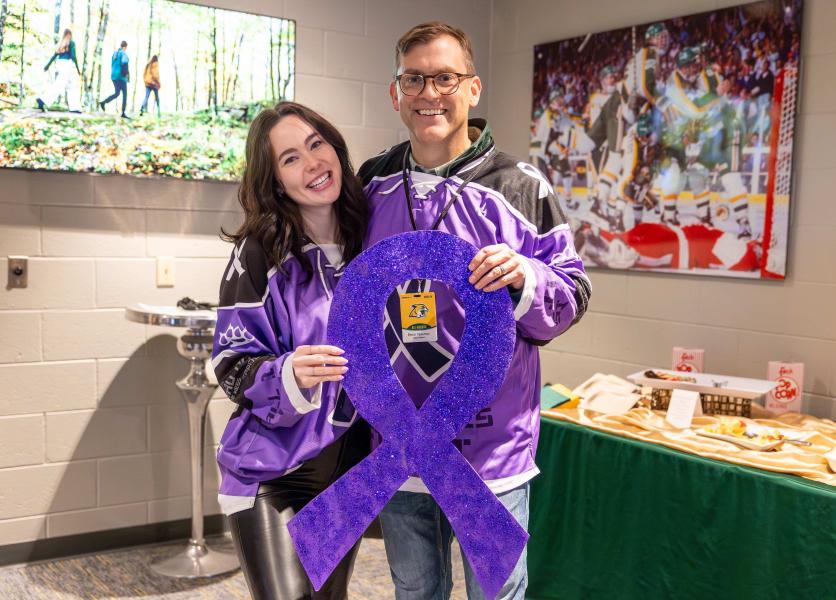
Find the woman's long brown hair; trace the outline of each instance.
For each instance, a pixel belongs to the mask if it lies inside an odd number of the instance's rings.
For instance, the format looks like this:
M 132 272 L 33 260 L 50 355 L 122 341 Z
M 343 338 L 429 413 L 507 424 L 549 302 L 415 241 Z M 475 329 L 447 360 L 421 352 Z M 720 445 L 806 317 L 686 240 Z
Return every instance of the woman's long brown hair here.
M 305 233 L 299 206 L 288 196 L 276 175 L 276 163 L 269 137 L 270 130 L 285 116 L 294 115 L 311 125 L 316 132 L 335 149 L 342 169 L 342 188 L 334 205 L 337 223 L 337 243 L 342 246 L 344 263 L 347 263 L 361 252 L 368 219 L 368 206 L 359 178 L 355 176 L 344 138 L 334 126 L 315 111 L 295 102 L 281 102 L 274 107 L 261 111 L 251 123 L 246 143 L 244 175 L 239 189 L 238 198 L 245 215 L 244 223 L 232 234 L 222 230 L 222 239 L 236 243 L 251 235 L 259 240 L 264 250 L 279 266 L 288 254 L 294 255 L 309 275 L 314 271 L 312 265 L 301 249 L 309 241 Z
M 61 54 L 65 52 L 69 49 L 70 42 L 72 38 L 72 33 L 70 29 L 65 29 L 61 40 L 58 46 L 55 51 L 56 54 Z

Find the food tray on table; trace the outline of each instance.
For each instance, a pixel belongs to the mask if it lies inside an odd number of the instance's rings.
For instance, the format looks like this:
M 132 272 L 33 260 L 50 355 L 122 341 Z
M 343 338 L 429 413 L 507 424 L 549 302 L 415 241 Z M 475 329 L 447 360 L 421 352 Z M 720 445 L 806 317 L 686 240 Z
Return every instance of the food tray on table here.
M 629 380 L 639 385 L 651 388 L 651 408 L 655 410 L 667 410 L 673 389 L 681 389 L 700 393 L 702 409 L 705 414 L 733 415 L 747 417 L 751 416 L 751 406 L 752 400 L 766 394 L 776 386 L 778 382 L 713 374 L 687 373 L 662 369 L 652 369 L 637 372 L 628 376 Z
M 787 443 L 810 446 L 806 439 L 812 436 L 815 432 L 801 432 L 794 430 L 767 427 L 756 423 L 748 423 L 740 419 L 721 418 L 720 423 L 711 427 L 696 429 L 695 433 L 702 436 L 730 442 L 747 449 L 759 451 L 768 451 Z

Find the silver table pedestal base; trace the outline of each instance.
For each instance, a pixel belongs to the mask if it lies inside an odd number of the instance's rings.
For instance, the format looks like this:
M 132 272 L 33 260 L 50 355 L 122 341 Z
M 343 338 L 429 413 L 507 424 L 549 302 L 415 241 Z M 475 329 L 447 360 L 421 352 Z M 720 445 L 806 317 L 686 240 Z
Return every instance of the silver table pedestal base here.
M 185 548 L 172 557 L 154 563 L 150 566 L 154 572 L 170 577 L 189 578 L 210 577 L 232 571 L 239 567 L 238 559 L 234 554 L 213 550 L 207 547 L 204 539 L 203 482 L 203 452 L 205 433 L 205 421 L 207 405 L 217 386 L 210 382 L 205 371 L 205 361 L 211 357 L 212 339 L 211 330 L 191 327 L 177 342 L 178 352 L 190 361 L 190 370 L 187 376 L 176 383 L 187 406 L 189 423 L 191 472 L 192 518 L 192 531 L 191 538 Z
M 180 551 L 175 555 L 167 559 L 161 560 L 151 565 L 152 570 L 161 575 L 178 578 L 190 578 L 211 577 L 232 571 L 238 568 L 238 560 L 234 555 L 210 549 L 204 544 L 199 544 L 194 540 L 190 540 L 185 549 Z

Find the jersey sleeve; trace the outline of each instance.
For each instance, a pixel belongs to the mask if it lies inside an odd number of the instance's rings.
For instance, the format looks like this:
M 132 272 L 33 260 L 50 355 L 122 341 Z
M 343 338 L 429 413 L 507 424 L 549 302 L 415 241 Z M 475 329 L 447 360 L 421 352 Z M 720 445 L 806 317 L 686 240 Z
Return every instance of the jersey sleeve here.
M 575 249 L 573 233 L 563 214 L 548 182 L 533 166 L 521 163 L 517 166 L 529 177 L 517 180 L 517 196 L 512 196 L 511 205 L 519 208 L 510 211 L 502 228 L 504 241 L 522 256 L 526 279 L 515 308 L 515 316 L 520 334 L 535 345 L 545 345 L 580 319 L 586 311 L 591 294 L 591 286 L 582 261 Z
M 235 247 L 221 281 L 217 323 L 214 336 L 212 364 L 220 386 L 231 400 L 247 408 L 268 427 L 290 427 L 299 421 L 305 414 L 318 409 L 321 404 L 321 386 L 309 397 L 298 388 L 292 369 L 290 340 L 290 319 L 275 282 L 279 274 L 258 243 L 246 238 Z

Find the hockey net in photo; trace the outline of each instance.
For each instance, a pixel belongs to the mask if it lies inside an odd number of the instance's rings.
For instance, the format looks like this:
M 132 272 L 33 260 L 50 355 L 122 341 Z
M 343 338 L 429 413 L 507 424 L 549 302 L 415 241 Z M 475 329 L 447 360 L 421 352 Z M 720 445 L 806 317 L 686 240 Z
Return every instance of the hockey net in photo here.
M 761 265 L 761 277 L 782 280 L 785 276 L 790 195 L 792 186 L 792 156 L 798 85 L 798 69 L 796 65 L 787 65 L 776 77 L 773 95 L 772 122 L 768 163 L 768 171 Z M 775 205 L 778 198 L 786 204 L 786 219 L 775 219 Z

